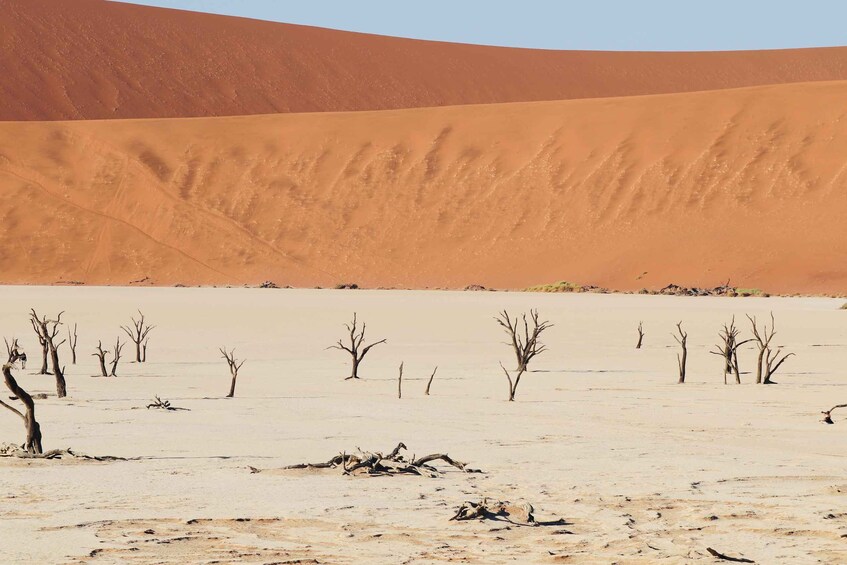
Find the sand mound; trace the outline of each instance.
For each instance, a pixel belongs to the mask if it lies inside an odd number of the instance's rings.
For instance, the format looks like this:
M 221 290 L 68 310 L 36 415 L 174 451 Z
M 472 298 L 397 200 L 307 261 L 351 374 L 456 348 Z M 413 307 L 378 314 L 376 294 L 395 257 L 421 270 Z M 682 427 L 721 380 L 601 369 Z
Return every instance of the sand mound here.
M 672 282 L 687 286 L 715 286 L 731 278 L 734 285 L 776 292 L 835 292 L 844 290 L 847 274 L 842 259 L 847 252 L 842 223 L 847 204 L 844 151 L 847 146 L 846 82 L 761 87 L 717 92 L 606 99 L 348 113 L 297 114 L 229 118 L 0 124 L 0 180 L 4 228 L 0 233 L 2 283 L 71 282 L 122 284 L 148 277 L 153 284 L 274 283 L 307 286 L 354 282 L 364 286 L 464 287 L 470 284 L 518 288 L 565 279 L 617 289 L 657 288 Z
M 847 79 L 847 48 L 746 52 L 696 53 L 633 53 L 554 51 L 486 47 L 410 40 L 93 0 L 4 0 L 0 5 L 0 100 L 0 120 L 51 120 L 240 115 L 287 112 L 346 111 L 617 96 L 704 90 L 792 82 Z

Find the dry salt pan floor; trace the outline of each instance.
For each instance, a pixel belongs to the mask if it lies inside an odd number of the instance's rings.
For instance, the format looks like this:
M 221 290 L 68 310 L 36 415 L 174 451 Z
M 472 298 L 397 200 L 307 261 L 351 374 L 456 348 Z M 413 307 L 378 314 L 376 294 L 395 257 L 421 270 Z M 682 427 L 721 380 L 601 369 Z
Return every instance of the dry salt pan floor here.
M 36 403 L 46 449 L 69 447 L 81 453 L 134 458 L 126 461 L 0 459 L 0 534 L 3 563 L 425 563 L 713 563 L 707 548 L 760 563 L 847 563 L 847 414 L 835 414 L 836 425 L 820 424 L 820 411 L 847 400 L 847 312 L 831 299 L 735 299 L 602 295 L 241 289 L 151 289 L 7 287 L 0 302 L 0 332 L 19 337 L 31 360 L 27 369 L 14 371 L 25 389 L 52 395 Z M 756 351 L 745 346 L 740 355 L 744 385 L 724 385 L 719 358 L 709 354 L 720 326 L 734 314 L 745 335 L 750 335 L 744 312 L 764 317 L 772 310 L 777 319 L 777 343 L 798 354 L 785 362 L 774 386 L 751 385 Z M 417 455 L 442 451 L 485 472 L 471 475 L 446 466 L 443 476 L 348 477 L 337 471 L 279 470 L 285 465 L 326 460 L 346 450 L 389 451 L 401 440 Z M 497 362 L 515 363 L 493 316 L 504 307 L 514 314 L 535 306 L 556 325 L 544 335 L 550 350 L 534 360 L 512 403 L 506 402 L 507 384 Z M 26 316 L 30 306 L 49 315 L 65 309 L 64 319 L 79 326 L 79 364 L 72 365 L 65 345 L 69 398 L 56 399 L 51 376 L 37 376 L 38 347 Z M 96 340 L 110 345 L 138 307 L 155 323 L 146 364 L 133 363 L 127 347 L 116 378 L 96 378 Z M 461 502 L 486 498 L 532 503 L 538 519 L 565 519 L 557 526 L 522 527 L 504 522 L 449 522 Z M 368 338 L 389 340 L 371 351 L 361 368 L 362 381 L 344 381 L 349 371 L 345 354 L 330 349 L 354 311 L 367 323 Z M 676 344 L 670 333 L 680 319 L 689 333 L 689 383 L 676 385 Z M 233 346 L 245 362 L 234 399 L 225 399 L 230 376 L 217 348 Z M 5 409 L 0 415 L 0 442 L 23 441 L 21 421 Z M 155 394 L 191 411 L 145 410 Z M 403 399 L 397 399 L 397 366 L 405 362 Z M 434 365 L 439 366 L 430 397 L 422 393 Z M 646 332 L 644 349 L 634 349 L 640 319 Z

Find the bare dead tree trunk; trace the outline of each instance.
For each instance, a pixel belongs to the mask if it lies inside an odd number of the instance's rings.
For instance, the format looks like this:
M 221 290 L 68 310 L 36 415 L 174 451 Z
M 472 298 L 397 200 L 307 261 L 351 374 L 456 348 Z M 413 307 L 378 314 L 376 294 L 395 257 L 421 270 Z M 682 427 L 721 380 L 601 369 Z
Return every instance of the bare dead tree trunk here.
M 39 335 L 39 340 L 43 339 L 46 344 L 51 359 L 53 372 L 55 378 L 57 390 L 57 396 L 62 399 L 67 395 L 66 386 L 63 369 L 60 365 L 58 353 L 58 347 L 66 341 L 63 340 L 57 344 L 54 342 L 59 331 L 58 327 L 61 323 L 60 319 L 64 312 L 60 312 L 55 320 L 48 320 L 46 316 L 39 318 L 34 309 L 31 309 L 30 318 L 34 328 Z
M 72 356 L 72 364 L 76 365 L 77 361 L 76 349 L 78 337 L 77 332 L 77 325 L 75 322 L 72 334 L 69 326 L 68 329 L 68 341 Z
M 37 335 L 42 351 L 42 364 L 39 373 L 44 375 L 49 374 L 48 365 L 49 347 L 47 341 L 42 333 L 39 320 L 30 318 L 33 329 Z
M 146 362 L 146 358 L 147 348 L 149 342 L 149 338 L 147 338 L 142 345 L 142 361 L 140 362 Z
M 682 352 L 678 354 L 678 363 L 679 375 L 678 384 L 684 384 L 686 376 L 687 354 L 687 333 L 682 330 L 681 321 L 677 325 L 678 335 L 673 335 L 674 339 L 680 344 Z
M 221 347 L 220 351 L 227 363 L 232 377 L 230 389 L 226 397 L 229 398 L 233 398 L 235 393 L 236 383 L 238 372 L 242 365 L 244 364 L 245 360 L 238 361 L 234 355 L 234 348 L 229 352 L 227 352 L 225 347 Z
M 433 371 L 430 377 L 426 388 L 425 395 L 430 395 L 430 389 L 435 375 L 437 371 L 438 367 L 436 366 Z
M 775 321 L 772 311 L 770 315 L 771 320 L 771 324 L 770 328 L 764 323 L 760 332 L 756 318 L 748 315 L 747 317 L 751 324 L 754 337 L 758 350 L 756 381 L 757 384 L 774 384 L 771 378 L 786 359 L 795 353 L 790 353 L 780 357 L 782 348 L 778 348 L 774 353 L 771 348 L 771 342 L 776 333 L 775 330 Z
M 360 364 L 367 353 L 375 346 L 387 342 L 387 339 L 382 339 L 364 347 L 362 347 L 365 337 L 366 325 L 363 323 L 360 331 L 357 324 L 357 314 L 354 313 L 352 324 L 344 324 L 349 332 L 349 337 L 350 345 L 345 345 L 342 340 L 338 340 L 337 344 L 329 347 L 326 349 L 337 349 L 345 351 L 351 355 L 352 361 L 352 373 L 344 380 L 359 379 L 358 370 Z
M 402 361 L 399 367 L 398 386 L 398 399 L 402 399 L 402 386 L 403 368 L 404 364 Z
M 146 361 L 146 341 L 148 334 L 156 327 L 150 325 L 145 322 L 145 318 L 142 312 L 138 310 L 140 317 L 139 321 L 132 317 L 132 329 L 128 325 L 120 327 L 129 337 L 131 341 L 135 343 L 136 353 L 136 362 L 140 363 Z M 142 342 L 144 342 L 144 355 L 142 358 Z
M 508 401 L 514 401 L 516 393 L 516 391 L 522 375 L 525 371 L 525 369 L 519 369 L 516 376 L 513 380 L 510 374 L 506 368 L 500 362 L 500 365 L 504 372 L 507 377 L 509 389 Z
M 110 374 L 112 377 L 116 377 L 116 371 L 119 361 L 121 357 L 121 352 L 124 345 L 120 341 L 120 337 L 118 337 L 115 346 L 113 354 L 113 360 L 111 366 L 111 370 Z
M 644 335 L 643 328 L 643 324 L 640 320 L 638 326 L 637 330 L 638 334 L 638 339 L 636 347 L 636 349 L 640 349 L 642 346 Z
M 529 363 L 533 358 L 546 350 L 546 346 L 541 344 L 540 337 L 543 332 L 553 325 L 548 321 L 539 321 L 539 315 L 537 310 L 530 310 L 529 314 L 532 325 L 532 329 L 526 313 L 522 314 L 523 333 L 520 327 L 518 317 L 513 320 L 505 309 L 495 319 L 500 326 L 504 328 L 510 339 L 509 345 L 511 345 L 517 361 L 517 371 L 525 372 Z
M 724 384 L 727 384 L 727 375 L 731 373 L 735 375 L 736 384 L 741 384 L 740 371 L 738 363 L 737 351 L 739 347 L 754 340 L 751 339 L 740 341 L 738 339 L 740 333 L 735 324 L 735 317 L 733 316 L 729 325 L 724 324 L 723 329 L 718 333 L 722 343 L 716 345 L 714 350 L 710 352 L 721 357 L 723 369 Z
M 110 352 L 102 350 L 102 342 L 98 340 L 97 351 L 91 355 L 98 358 L 101 374 L 102 377 L 108 377 L 109 375 L 106 368 L 105 359 L 106 355 Z
M 16 408 L 0 400 L 1 405 L 17 415 L 23 420 L 26 431 L 26 438 L 23 448 L 28 454 L 43 454 L 41 428 L 35 417 L 35 405 L 32 398 L 17 382 L 11 373 L 11 367 L 19 359 L 16 339 L 13 348 L 6 363 L 1 367 L 5 383 L 10 392 L 23 403 L 26 412 L 22 412 Z

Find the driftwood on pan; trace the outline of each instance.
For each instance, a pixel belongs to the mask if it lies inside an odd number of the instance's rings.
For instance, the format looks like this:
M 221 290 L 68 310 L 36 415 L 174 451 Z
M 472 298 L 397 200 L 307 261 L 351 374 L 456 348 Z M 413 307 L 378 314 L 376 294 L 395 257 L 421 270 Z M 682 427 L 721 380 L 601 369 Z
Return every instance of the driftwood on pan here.
M 520 526 L 543 526 L 564 525 L 568 523 L 562 518 L 546 521 L 539 521 L 535 518 L 533 506 L 527 502 L 521 503 L 513 503 L 506 501 L 496 501 L 485 498 L 480 502 L 466 501 L 457 509 L 450 521 L 488 520 L 503 521 Z
M 732 557 L 722 553 L 712 548 L 708 547 L 707 546 L 706 550 L 709 554 L 719 559 L 732 562 L 745 563 L 755 563 L 755 561 L 746 558 L 742 558 Z
M 441 461 L 467 473 L 481 473 L 479 469 L 469 468 L 466 463 L 455 460 L 446 454 L 436 453 L 417 458 L 413 456 L 409 459 L 400 452 L 407 449 L 406 445 L 401 442 L 388 454 L 377 452 L 364 452 L 357 449 L 357 454 L 342 453 L 325 462 L 296 464 L 284 467 L 282 469 L 341 469 L 344 475 L 386 476 L 404 474 L 411 474 L 433 478 L 442 475 L 443 471 L 431 464 L 436 461 Z
M 27 459 L 44 459 L 48 460 L 69 458 L 96 461 L 127 461 L 132 459 L 114 456 L 92 456 L 76 452 L 69 448 L 65 449 L 55 449 L 41 453 L 34 453 L 26 451 L 19 446 L 6 444 L 0 446 L 0 457 Z
M 847 404 L 841 404 L 837 405 L 826 411 L 821 411 L 824 416 L 822 422 L 829 424 L 834 424 L 834 422 L 831 418 L 831 413 L 835 410 L 841 408 L 847 408 Z
M 153 408 L 157 409 L 161 409 L 171 411 L 189 411 L 190 409 L 179 407 L 172 406 L 169 400 L 162 400 L 158 395 L 154 397 L 154 401 L 146 406 L 147 409 Z

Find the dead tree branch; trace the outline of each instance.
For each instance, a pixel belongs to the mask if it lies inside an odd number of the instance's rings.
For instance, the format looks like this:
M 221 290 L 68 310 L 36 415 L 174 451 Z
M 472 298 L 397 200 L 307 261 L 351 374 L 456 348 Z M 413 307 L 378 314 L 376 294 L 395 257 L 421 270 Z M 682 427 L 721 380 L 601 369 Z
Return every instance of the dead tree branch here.
M 645 335 L 643 331 L 643 324 L 640 320 L 638 326 L 637 330 L 638 334 L 638 339 L 636 347 L 636 349 L 640 349 L 642 347 L 644 335 Z
M 535 511 L 532 505 L 526 502 L 522 503 L 513 503 L 506 501 L 495 501 L 485 498 L 480 502 L 466 501 L 457 509 L 450 521 L 488 520 L 497 521 L 503 521 L 518 526 L 555 526 L 568 524 L 563 518 L 546 521 L 537 521 L 534 515 Z
M 170 402 L 166 400 L 162 400 L 158 395 L 154 396 L 154 401 L 146 406 L 147 409 L 155 408 L 156 409 L 161 409 L 169 411 L 190 411 L 190 409 L 179 407 L 172 406 Z
M 284 469 L 330 469 L 341 468 L 344 475 L 391 476 L 389 475 L 411 474 L 433 478 L 443 475 L 443 471 L 430 464 L 435 461 L 442 461 L 466 473 L 480 473 L 480 470 L 470 468 L 464 463 L 455 460 L 445 454 L 433 454 L 418 458 L 406 459 L 400 451 L 407 450 L 405 444 L 401 442 L 387 455 L 377 452 L 371 453 L 358 450 L 358 455 L 343 453 L 331 458 L 328 462 L 298 464 L 284 467 Z
M 822 414 L 824 415 L 823 422 L 829 424 L 834 424 L 834 422 L 831 418 L 831 413 L 835 410 L 841 408 L 847 408 L 847 404 L 841 404 L 837 405 L 826 411 L 823 411 Z
M 755 561 L 745 558 L 738 558 L 729 556 L 707 546 L 706 550 L 709 554 L 719 559 L 732 562 L 745 563 L 755 563 Z
M 438 369 L 438 366 L 436 366 L 433 371 L 428 381 L 427 386 L 425 391 L 425 395 L 430 395 L 431 384 L 432 384 L 435 375 Z
M 348 331 L 350 344 L 346 345 L 340 338 L 336 344 L 326 349 L 336 349 L 345 351 L 352 356 L 352 370 L 350 375 L 344 380 L 359 379 L 358 370 L 360 364 L 368 352 L 375 346 L 387 342 L 387 339 L 383 339 L 362 347 L 365 338 L 366 324 L 362 323 L 361 329 L 358 328 L 357 315 L 355 312 L 353 316 L 352 324 L 344 324 Z

